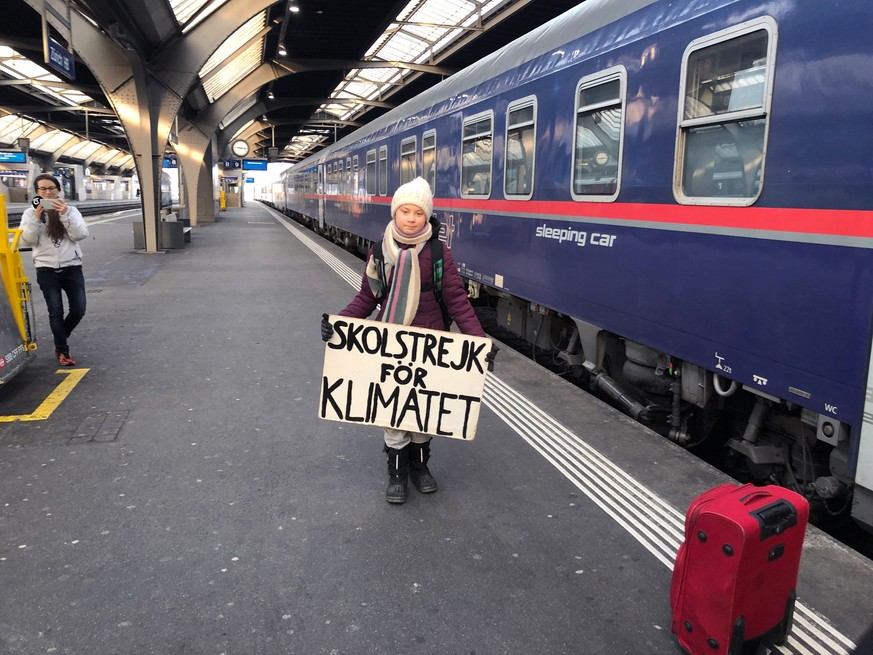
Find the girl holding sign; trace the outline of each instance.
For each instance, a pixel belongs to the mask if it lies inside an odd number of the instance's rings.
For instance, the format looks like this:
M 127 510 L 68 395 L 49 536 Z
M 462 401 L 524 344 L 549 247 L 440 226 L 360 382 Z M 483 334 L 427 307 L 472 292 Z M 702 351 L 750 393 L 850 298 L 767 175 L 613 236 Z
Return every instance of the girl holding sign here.
M 442 245 L 441 298 L 436 295 L 432 272 L 435 249 L 427 245 L 431 239 L 437 239 L 438 221 L 431 217 L 433 208 L 432 192 L 426 180 L 419 177 L 397 188 L 391 206 L 392 219 L 386 227 L 382 242 L 369 251 L 359 293 L 339 315 L 355 318 L 368 318 L 380 304 L 376 320 L 405 325 L 442 330 L 447 329 L 447 319 L 454 321 L 463 334 L 486 337 L 470 303 L 462 280 L 448 248 Z M 390 480 L 386 492 L 386 502 L 399 504 L 406 502 L 408 477 L 422 494 L 437 491 L 437 484 L 427 467 L 430 454 L 430 435 L 385 427 L 384 436 Z M 325 315 L 321 328 L 323 341 L 329 341 L 334 330 Z M 497 351 L 496 346 L 485 358 L 490 365 Z M 381 250 L 381 257 L 373 255 L 376 250 Z

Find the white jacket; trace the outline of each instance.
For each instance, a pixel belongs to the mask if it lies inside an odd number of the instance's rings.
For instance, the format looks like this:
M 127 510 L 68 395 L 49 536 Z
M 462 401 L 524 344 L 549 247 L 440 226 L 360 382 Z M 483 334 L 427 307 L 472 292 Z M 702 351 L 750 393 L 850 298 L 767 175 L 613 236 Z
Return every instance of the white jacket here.
M 78 209 L 69 205 L 65 213 L 60 215 L 60 220 L 67 232 L 67 236 L 58 242 L 52 242 L 47 233 L 47 226 L 37 218 L 35 209 L 31 207 L 25 210 L 22 216 L 20 224 L 22 231 L 21 242 L 32 247 L 32 259 L 35 267 L 46 267 L 55 269 L 82 264 L 82 253 L 77 242 L 86 238 L 89 234 L 87 225 Z

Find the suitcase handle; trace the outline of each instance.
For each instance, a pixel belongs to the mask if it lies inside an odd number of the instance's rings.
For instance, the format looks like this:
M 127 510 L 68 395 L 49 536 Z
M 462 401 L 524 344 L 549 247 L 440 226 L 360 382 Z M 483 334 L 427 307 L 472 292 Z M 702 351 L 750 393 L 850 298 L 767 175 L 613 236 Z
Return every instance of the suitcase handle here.
M 769 497 L 773 495 L 769 492 L 764 490 L 759 489 L 739 498 L 739 501 L 744 504 L 748 504 L 752 501 L 761 497 Z
M 797 510 L 791 503 L 784 499 L 780 499 L 770 504 L 753 511 L 749 514 L 759 523 L 760 529 L 760 539 L 762 541 L 772 536 L 781 534 L 791 527 L 797 525 L 798 519 Z

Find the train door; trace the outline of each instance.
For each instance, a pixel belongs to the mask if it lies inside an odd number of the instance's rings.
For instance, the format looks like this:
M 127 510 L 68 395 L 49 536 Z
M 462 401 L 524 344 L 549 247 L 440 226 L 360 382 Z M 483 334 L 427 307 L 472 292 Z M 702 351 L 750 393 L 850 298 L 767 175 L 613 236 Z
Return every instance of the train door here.
M 240 175 L 235 173 L 221 177 L 222 187 L 225 192 L 226 204 L 227 208 L 237 208 L 242 207 L 242 196 L 240 186 Z
M 323 164 L 319 164 L 318 169 L 318 187 L 317 191 L 318 205 L 317 217 L 318 221 L 319 230 L 323 232 L 325 225 L 325 168 Z

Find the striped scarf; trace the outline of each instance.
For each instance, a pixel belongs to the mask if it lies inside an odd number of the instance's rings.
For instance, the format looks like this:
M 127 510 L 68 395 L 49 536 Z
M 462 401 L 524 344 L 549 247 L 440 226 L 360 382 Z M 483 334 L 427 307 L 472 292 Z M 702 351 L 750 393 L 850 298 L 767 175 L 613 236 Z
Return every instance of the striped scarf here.
M 386 227 L 382 242 L 382 249 L 385 267 L 385 278 L 388 282 L 387 297 L 372 257 L 367 262 L 366 273 L 371 290 L 376 298 L 384 297 L 382 317 L 383 322 L 410 325 L 417 311 L 419 302 L 421 283 L 418 255 L 433 233 L 430 223 L 426 223 L 422 230 L 413 235 L 405 235 L 397 229 L 393 220 Z M 399 244 L 406 244 L 415 247 L 401 248 Z

